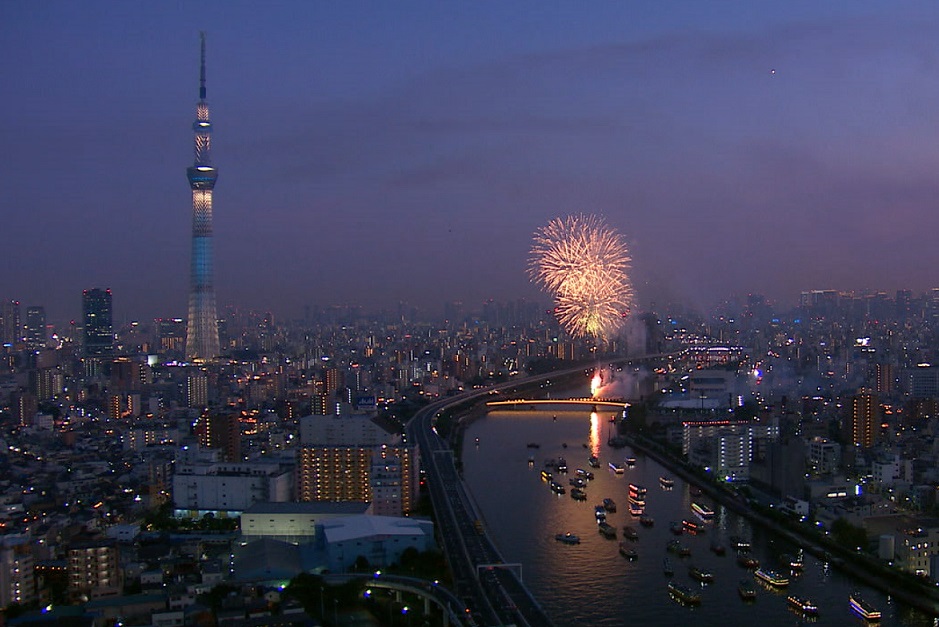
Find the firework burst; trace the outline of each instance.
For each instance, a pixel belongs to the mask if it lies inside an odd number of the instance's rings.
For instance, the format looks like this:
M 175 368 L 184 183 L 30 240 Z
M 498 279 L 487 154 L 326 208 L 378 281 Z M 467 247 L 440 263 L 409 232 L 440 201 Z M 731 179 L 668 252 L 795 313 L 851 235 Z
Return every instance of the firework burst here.
M 608 338 L 621 328 L 630 309 L 632 297 L 631 283 L 628 274 L 630 259 L 625 241 L 617 231 L 607 226 L 602 218 L 595 216 L 576 215 L 553 220 L 535 233 L 530 255 L 528 272 L 532 280 L 554 296 L 557 318 L 572 336 L 592 336 L 599 339 Z

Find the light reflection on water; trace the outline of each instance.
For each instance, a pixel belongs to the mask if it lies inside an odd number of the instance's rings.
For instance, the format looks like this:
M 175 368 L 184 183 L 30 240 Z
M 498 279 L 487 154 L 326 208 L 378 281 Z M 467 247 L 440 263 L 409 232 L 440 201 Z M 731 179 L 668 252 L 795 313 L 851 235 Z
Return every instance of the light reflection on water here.
M 686 484 L 676 477 L 674 490 L 661 489 L 658 477 L 670 473 L 654 461 L 637 454 L 636 466 L 617 476 L 605 464 L 634 454 L 628 449 L 609 449 L 604 415 L 579 411 L 496 411 L 470 425 L 464 441 L 480 440 L 479 446 L 465 446 L 463 453 L 465 479 L 486 519 L 486 527 L 507 561 L 522 563 L 524 579 L 559 627 L 590 625 L 612 626 L 641 621 L 648 625 L 673 625 L 693 620 L 696 627 L 755 624 L 765 627 L 799 624 L 800 618 L 788 609 L 786 594 L 808 596 L 821 607 L 817 625 L 866 625 L 848 611 L 847 597 L 857 585 L 843 573 L 806 554 L 805 569 L 784 592 L 759 589 L 757 602 L 744 605 L 736 592 L 740 579 L 753 576 L 737 565 L 728 543 L 731 535 L 752 539 L 753 551 L 763 564 L 778 569 L 780 555 L 798 550 L 702 497 L 692 497 Z M 694 499 L 712 504 L 716 514 L 707 533 L 679 538 L 692 549 L 692 558 L 671 557 L 677 582 L 700 587 L 703 603 L 697 608 L 683 608 L 668 598 L 662 565 L 665 544 L 676 537 L 669 532 L 669 522 L 692 517 L 690 506 Z M 574 501 L 568 494 L 554 495 L 541 478 L 544 460 L 565 457 L 571 472 L 555 478 L 569 491 L 568 479 L 578 467 L 594 471 L 596 479 L 587 485 L 587 502 Z M 619 510 L 608 518 L 622 540 L 621 528 L 626 523 L 639 529 L 640 539 L 633 544 L 640 558 L 630 563 L 619 554 L 616 540 L 608 540 L 598 533 L 593 508 L 606 497 L 614 498 Z M 864 588 L 864 596 L 884 613 L 883 625 L 933 625 L 933 619 L 897 605 L 875 590 Z M 653 528 L 643 528 L 627 513 L 627 483 L 639 483 L 648 488 L 646 512 L 657 520 Z M 714 572 L 715 583 L 702 587 L 688 577 L 690 562 Z M 573 532 L 581 537 L 581 545 L 569 546 L 555 541 L 555 533 Z M 715 534 L 728 548 L 727 556 L 718 556 L 709 549 Z M 586 461 L 592 453 L 600 458 L 601 468 L 589 468 Z M 539 449 L 525 448 L 529 442 L 541 444 Z

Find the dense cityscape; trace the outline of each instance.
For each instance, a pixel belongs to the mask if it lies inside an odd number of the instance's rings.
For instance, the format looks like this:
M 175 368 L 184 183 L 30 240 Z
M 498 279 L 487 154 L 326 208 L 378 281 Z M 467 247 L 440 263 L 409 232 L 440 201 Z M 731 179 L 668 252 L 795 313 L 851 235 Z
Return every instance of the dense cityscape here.
M 488 303 L 476 310 L 450 302 L 447 320 L 430 321 L 411 309 L 371 316 L 353 307 L 312 312 L 309 319 L 277 323 L 271 314 L 229 312 L 220 325 L 222 359 L 200 364 L 185 362 L 185 327 L 183 320 L 158 320 L 112 329 L 112 293 L 91 288 L 82 294 L 84 323 L 51 334 L 41 307 L 5 301 L 3 309 L 4 528 L 0 593 L 4 607 L 70 606 L 148 625 L 208 612 L 203 596 L 223 584 L 281 585 L 302 572 L 345 572 L 363 560 L 372 568 L 384 568 L 399 560 L 404 546 L 424 551 L 434 547 L 433 531 L 415 515 L 420 497 L 418 452 L 403 434 L 402 421 L 423 404 L 484 386 L 522 380 L 531 375 L 628 355 L 667 354 L 666 366 L 639 372 L 627 396 L 646 405 L 649 434 L 677 444 L 688 460 L 732 486 L 755 485 L 780 507 L 829 531 L 845 525 L 868 541 L 891 537 L 889 556 L 876 541 L 870 551 L 897 570 L 930 580 L 936 574 L 936 431 L 939 367 L 934 366 L 939 300 L 935 293 L 853 294 L 824 290 L 803 292 L 800 307 L 781 313 L 755 294 L 706 316 L 676 309 L 641 313 L 631 325 L 627 340 L 602 347 L 568 339 L 551 316 L 535 303 Z M 333 537 L 401 538 L 402 545 L 355 553 Z M 283 522 L 252 526 L 250 516 L 306 517 L 306 527 Z M 156 512 L 174 521 L 160 535 Z M 260 598 L 240 610 L 250 616 Z M 299 551 L 288 560 L 285 546 Z
M 305 626 L 578 626 L 692 620 L 706 626 L 730 622 L 925 625 L 939 623 L 939 287 L 923 290 L 933 277 L 892 270 L 893 284 L 850 263 L 781 298 L 782 286 L 815 274 L 811 260 L 784 242 L 819 236 L 811 209 L 806 230 L 779 228 L 780 248 L 753 263 L 741 263 L 743 246 L 759 254 L 768 234 L 744 231 L 735 238 L 687 224 L 656 245 L 620 230 L 627 218 L 612 211 L 561 215 L 507 226 L 492 217 L 430 230 L 431 217 L 392 219 L 421 238 L 403 242 L 369 223 L 368 212 L 346 225 L 344 210 L 323 211 L 354 235 L 332 241 L 327 229 L 302 233 L 303 246 L 252 245 L 253 229 L 279 224 L 252 212 L 238 270 L 216 257 L 215 190 L 228 184 L 209 109 L 211 47 L 203 31 L 187 72 L 193 77 L 192 165 L 181 164 L 192 197 L 188 279 L 168 280 L 189 306 L 165 304 L 165 317 L 132 318 L 148 280 L 114 254 L 62 294 L 68 261 L 48 287 L 19 262 L 16 278 L 0 297 L 0 625 Z M 377 307 L 289 285 L 304 274 L 330 278 L 347 290 L 381 284 Z M 367 211 L 388 215 L 378 197 L 451 175 L 395 171 Z M 231 298 L 240 271 L 266 289 L 287 285 L 283 303 Z M 673 283 L 655 278 L 669 248 L 702 266 Z M 525 288 L 495 279 L 527 251 Z M 719 300 L 720 268 L 754 290 Z M 150 274 L 178 253 L 129 254 Z M 885 243 L 881 253 L 860 244 L 840 261 L 879 254 L 902 267 Z M 655 41 L 668 66 L 688 43 Z M 910 196 L 892 189 L 884 204 L 902 215 Z M 427 117 L 408 132 L 416 135 L 445 124 Z M 775 279 L 753 284 L 763 262 L 774 267 Z M 721 58 L 729 49 L 702 36 L 703 48 Z M 83 263 L 108 247 L 90 237 Z M 553 575 L 578 594 L 558 600 Z M 475 298 L 490 282 L 504 298 Z M 484 223 L 476 246 L 459 238 Z M 534 233 L 529 241 L 512 241 L 519 224 Z M 604 590 L 595 590 L 596 564 L 603 564 Z M 680 200 L 676 223 L 694 223 Z M 787 273 L 804 256 L 810 273 Z M 508 124 L 488 119 L 479 135 Z M 649 248 L 662 249 L 659 266 L 649 262 Z M 777 80 L 774 66 L 760 71 L 761 80 Z M 825 251 L 851 237 L 824 238 Z M 904 236 L 894 234 L 890 250 L 901 251 Z M 548 116 L 533 126 L 565 127 Z M 417 249 L 416 266 L 398 262 Z M 266 263 L 284 253 L 291 263 Z M 116 286 L 99 278 L 122 275 Z

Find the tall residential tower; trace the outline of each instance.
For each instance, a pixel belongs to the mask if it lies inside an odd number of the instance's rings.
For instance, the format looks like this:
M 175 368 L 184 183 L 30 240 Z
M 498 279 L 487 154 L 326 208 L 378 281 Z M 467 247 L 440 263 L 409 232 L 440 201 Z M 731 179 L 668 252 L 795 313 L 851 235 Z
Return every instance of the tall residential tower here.
M 205 71 L 205 34 L 201 33 L 201 56 L 199 101 L 197 105 L 197 118 L 193 125 L 195 163 L 186 170 L 192 193 L 192 206 L 193 212 L 190 287 L 186 349 L 186 359 L 192 361 L 205 361 L 215 359 L 219 354 L 219 339 L 213 278 L 212 220 L 212 196 L 218 173 L 211 163 L 211 126 L 208 106 L 206 102 Z

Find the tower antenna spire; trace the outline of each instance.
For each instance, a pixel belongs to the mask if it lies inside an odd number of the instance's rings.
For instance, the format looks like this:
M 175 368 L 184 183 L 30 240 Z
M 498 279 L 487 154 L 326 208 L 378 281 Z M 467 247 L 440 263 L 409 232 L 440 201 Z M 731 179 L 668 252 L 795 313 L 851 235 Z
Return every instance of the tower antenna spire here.
M 205 63 L 206 52 L 205 35 L 205 31 L 200 31 L 201 49 L 200 81 L 200 100 L 205 100 L 206 96 L 206 88 L 205 84 L 206 80 Z

